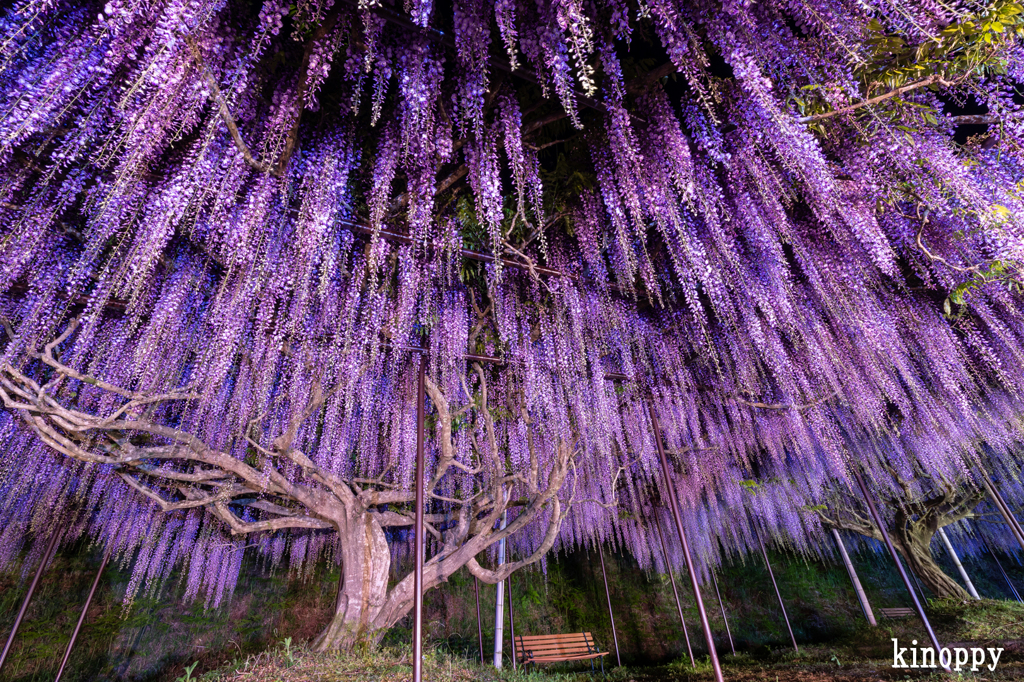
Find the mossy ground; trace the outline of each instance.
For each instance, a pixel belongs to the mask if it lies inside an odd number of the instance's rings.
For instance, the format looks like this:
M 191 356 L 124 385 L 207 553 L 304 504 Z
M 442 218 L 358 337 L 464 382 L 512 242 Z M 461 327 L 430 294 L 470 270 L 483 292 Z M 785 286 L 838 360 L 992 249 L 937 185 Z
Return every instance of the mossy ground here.
M 143 593 L 128 610 L 121 605 L 130 574 L 112 562 L 105 574 L 64 678 L 66 682 L 90 680 L 174 682 L 192 662 L 195 676 L 215 671 L 225 679 L 318 679 L 294 677 L 301 668 L 281 668 L 278 678 L 259 678 L 256 670 L 225 676 L 243 663 L 270 665 L 286 638 L 295 643 L 309 641 L 327 621 L 335 596 L 337 573 L 326 569 L 302 578 L 282 572 L 272 576 L 246 565 L 232 600 L 216 609 L 183 602 L 183 586 L 174 578 L 160 589 Z M 843 566 L 772 554 L 773 567 L 802 653 L 793 655 L 771 582 L 760 559 L 727 567 L 717 575 L 732 636 L 740 656 L 732 657 L 714 586 L 708 583 L 703 592 L 719 652 L 732 680 L 905 679 L 891 670 L 892 638 L 924 640 L 913 619 L 883 622 L 879 629 L 866 627 Z M 605 558 L 615 611 L 619 649 L 625 668 L 617 668 L 598 559 L 583 552 L 550 558 L 546 572 L 526 570 L 513 576 L 512 604 L 518 633 L 591 631 L 601 646 L 613 652 L 606 661 L 611 681 L 710 680 L 709 672 L 691 672 L 668 577 L 643 573 L 629 558 L 606 551 Z M 100 559 L 94 552 L 80 548 L 62 553 L 43 579 L 0 679 L 21 682 L 52 680 Z M 440 679 L 499 679 L 493 669 L 471 663 L 479 657 L 473 579 L 461 571 L 446 584 L 425 594 L 428 645 Z M 1016 602 L 990 601 L 969 605 L 962 613 L 947 603 L 930 604 L 942 644 L 985 641 L 1007 648 L 997 673 L 985 679 L 1024 679 L 1024 669 L 1012 667 L 1024 657 L 1016 642 L 1024 639 L 1024 612 Z M 407 669 L 411 621 L 407 618 L 387 635 L 382 651 L 341 660 L 298 653 L 305 666 L 324 666 L 321 679 L 399 680 Z M 905 593 L 886 557 L 863 551 L 854 558 L 874 608 L 910 605 Z M 28 584 L 19 574 L 0 575 L 0 637 L 6 636 Z M 982 595 L 1007 597 L 1000 574 L 982 561 L 965 561 Z M 705 656 L 695 605 L 682 576 L 676 576 L 696 657 Z M 485 650 L 491 648 L 495 587 L 481 584 Z M 578 667 L 554 668 L 555 677 L 516 677 L 508 670 L 500 680 L 587 679 Z M 1024 572 L 1003 556 L 1004 565 L 1018 585 L 1024 582 Z M 364 663 L 372 677 L 358 677 Z
M 726 679 L 735 682 L 773 681 L 778 682 L 804 682 L 900 680 L 948 680 L 952 678 L 942 672 L 892 669 L 892 637 L 906 643 L 925 636 L 919 623 L 913 619 L 885 621 L 878 627 L 858 626 L 846 637 L 826 645 L 803 646 L 799 652 L 762 646 L 738 655 L 723 654 L 721 659 Z M 178 680 L 199 679 L 209 682 L 298 682 L 307 680 L 361 682 L 408 682 L 412 676 L 409 648 L 388 648 L 345 655 L 315 654 L 288 641 L 252 657 L 242 658 L 192 679 L 184 673 Z M 482 666 L 463 657 L 435 649 L 426 654 L 423 679 L 433 682 L 456 682 L 472 680 L 492 682 L 711 682 L 714 678 L 706 656 L 693 667 L 687 658 L 660 665 L 613 667 L 609 660 L 607 673 L 591 672 L 588 665 L 563 664 L 540 670 L 516 671 Z M 1006 649 L 995 672 L 982 667 L 976 674 L 965 669 L 951 679 L 1015 681 L 1024 679 L 1024 661 L 1019 654 L 1024 650 L 1024 606 L 1015 603 L 989 600 L 965 605 L 948 602 L 933 602 L 930 609 L 940 642 L 945 646 L 1000 646 Z
M 732 682 L 752 682 L 756 680 L 802 682 L 900 680 L 950 680 L 950 676 L 940 672 L 892 669 L 892 637 L 906 644 L 915 639 L 924 640 L 925 634 L 917 619 L 884 620 L 878 627 L 857 626 L 846 636 L 827 645 L 805 645 L 800 652 L 763 645 L 735 656 L 723 653 L 721 659 L 726 678 Z M 388 648 L 345 655 L 316 654 L 287 642 L 244 660 L 239 659 L 195 678 L 210 682 L 296 682 L 308 680 L 362 682 L 406 682 L 411 679 L 411 659 L 407 648 Z M 1006 649 L 996 670 L 960 671 L 953 679 L 1016 681 L 1024 678 L 1024 606 L 1013 602 L 989 600 L 965 604 L 933 601 L 929 609 L 938 638 L 944 646 L 999 646 Z M 423 679 L 440 682 L 475 680 L 486 682 L 710 682 L 714 679 L 709 661 L 705 656 L 693 667 L 687 658 L 660 665 L 615 667 L 608 661 L 607 673 L 591 672 L 587 665 L 562 664 L 541 670 L 516 671 L 482 666 L 463 657 L 435 649 L 426 654 Z M 182 682 L 191 676 L 183 673 Z

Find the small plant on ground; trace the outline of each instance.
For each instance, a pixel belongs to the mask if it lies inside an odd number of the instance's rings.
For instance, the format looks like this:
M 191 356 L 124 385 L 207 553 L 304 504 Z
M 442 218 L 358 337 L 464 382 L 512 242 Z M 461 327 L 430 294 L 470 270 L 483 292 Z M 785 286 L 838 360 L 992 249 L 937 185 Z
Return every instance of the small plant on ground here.
M 185 674 L 177 678 L 175 682 L 193 682 L 194 678 L 192 676 L 192 672 L 198 666 L 198 661 L 194 661 L 191 665 L 184 667 Z
M 289 667 L 293 666 L 295 662 L 294 650 L 292 646 L 292 637 L 288 637 L 283 640 L 282 644 Z

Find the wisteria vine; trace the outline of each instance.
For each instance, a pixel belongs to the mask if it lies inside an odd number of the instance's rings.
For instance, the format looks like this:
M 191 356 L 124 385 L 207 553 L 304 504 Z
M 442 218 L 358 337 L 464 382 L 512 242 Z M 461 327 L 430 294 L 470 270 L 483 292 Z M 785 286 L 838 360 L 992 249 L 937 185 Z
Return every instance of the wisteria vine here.
M 457 0 L 450 16 L 432 3 L 210 0 L 67 2 L 23 0 L 0 18 L 0 289 L 8 410 L 0 416 L 0 568 L 32 565 L 55 526 L 66 543 L 86 534 L 135 566 L 128 598 L 161 584 L 177 565 L 187 571 L 186 594 L 216 606 L 231 593 L 247 543 L 265 563 L 301 572 L 337 555 L 346 538 L 317 531 L 265 530 L 242 542 L 201 505 L 161 514 L 108 463 L 65 457 L 42 443 L 12 396 L 17 376 L 29 377 L 55 401 L 102 421 L 132 396 L 187 393 L 188 399 L 137 404 L 122 415 L 179 430 L 247 465 L 280 434 L 325 477 L 406 493 L 415 481 L 415 349 L 424 348 L 436 400 L 475 419 L 432 428 L 428 460 L 449 466 L 436 482 L 439 548 L 454 530 L 458 504 L 486 488 L 474 458 L 491 458 L 504 470 L 509 500 L 542 498 L 535 481 L 565 470 L 554 500 L 509 534 L 513 556 L 608 541 L 664 571 L 649 525 L 663 509 L 658 461 L 645 405 L 655 400 L 700 572 L 756 546 L 755 527 L 781 545 L 809 554 L 832 553 L 813 508 L 843 495 L 852 465 L 865 468 L 880 492 L 898 490 L 887 470 L 973 486 L 985 470 L 1013 502 L 1024 501 L 1020 478 L 1024 339 L 1020 268 L 1024 254 L 1024 116 L 1015 90 L 1024 71 L 1022 8 L 1007 0 L 967 3 L 764 0 L 579 1 Z M 305 461 L 291 455 L 283 479 L 299 485 Z M 268 506 L 238 509 L 240 523 L 257 523 Z M 59 366 L 46 363 L 42 349 L 59 337 Z M 978 546 L 966 528 L 955 535 L 962 547 Z M 901 49 L 932 56 L 908 66 Z M 293 420 L 311 403 L 318 409 L 306 423 Z M 500 359 L 475 365 L 466 354 Z

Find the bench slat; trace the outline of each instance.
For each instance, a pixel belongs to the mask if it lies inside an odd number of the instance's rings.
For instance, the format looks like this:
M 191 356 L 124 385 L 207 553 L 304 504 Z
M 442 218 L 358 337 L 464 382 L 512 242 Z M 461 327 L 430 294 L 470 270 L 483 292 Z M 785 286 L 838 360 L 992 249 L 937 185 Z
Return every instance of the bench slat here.
M 527 642 L 522 643 L 524 648 L 534 648 L 557 647 L 565 648 L 580 647 L 586 647 L 591 645 L 591 642 L 582 640 L 576 641 L 567 641 L 539 640 L 541 641 Z
M 529 649 L 520 652 L 532 658 L 565 656 L 588 655 L 596 652 L 590 648 L 581 647 L 570 649 L 547 649 L 543 650 Z
M 592 653 L 594 648 L 586 646 L 563 647 L 559 646 L 536 647 L 529 646 L 521 649 L 525 651 L 530 652 L 535 656 L 546 655 L 582 653 Z
M 521 648 L 528 649 L 586 649 L 591 647 L 591 642 L 524 642 Z
M 601 653 L 596 653 L 570 657 L 530 657 L 526 662 L 553 662 L 575 660 L 588 660 L 590 659 L 608 655 L 608 652 L 599 652 Z
M 516 639 L 522 639 L 522 641 L 527 642 L 538 640 L 554 640 L 577 639 L 581 640 L 590 639 L 590 632 L 576 632 L 565 635 L 516 635 Z

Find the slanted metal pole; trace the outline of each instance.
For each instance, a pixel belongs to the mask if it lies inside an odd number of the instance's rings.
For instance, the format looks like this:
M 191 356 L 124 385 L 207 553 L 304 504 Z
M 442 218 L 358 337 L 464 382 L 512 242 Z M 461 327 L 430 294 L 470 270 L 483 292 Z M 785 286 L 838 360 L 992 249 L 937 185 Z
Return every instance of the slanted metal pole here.
M 922 599 L 926 599 L 925 593 L 925 589 L 919 578 L 912 570 L 909 574 L 914 583 L 917 587 L 918 593 Z
M 512 589 L 511 580 L 511 575 L 510 573 L 507 579 L 508 591 L 508 604 L 509 626 L 511 649 L 511 655 L 513 666 L 513 671 L 517 670 L 517 666 L 515 642 L 514 616 L 513 611 Z
M 678 592 L 669 561 L 669 557 L 667 553 L 667 547 L 664 538 L 659 516 L 655 509 L 654 515 L 657 530 L 663 555 L 665 560 L 666 570 L 669 576 L 678 612 L 682 626 L 689 656 L 691 660 L 691 666 L 695 669 L 695 661 L 690 642 Z
M 856 594 L 864 615 L 871 626 L 878 626 L 865 592 L 839 533 L 837 529 L 832 528 L 832 534 L 837 544 L 845 566 L 851 580 L 854 586 Z
M 495 622 L 494 641 L 493 664 L 496 668 L 502 668 L 503 646 L 504 596 L 504 589 L 505 581 L 500 581 L 496 585 Z M 505 563 L 505 537 L 498 542 L 498 568 Z M 507 521 L 507 512 L 503 512 L 500 523 L 499 529 L 504 529 Z
M 482 666 L 484 663 L 484 654 L 482 634 L 482 624 L 480 604 L 479 579 L 474 576 L 474 580 L 476 603 L 476 609 L 478 625 L 478 637 L 480 660 Z
M 967 591 L 974 599 L 979 600 L 981 599 L 976 589 L 954 550 L 943 528 L 939 527 L 938 532 L 942 541 L 945 546 L 947 551 L 965 583 Z
M 769 561 L 765 546 L 761 537 L 756 528 L 753 528 L 755 536 L 757 537 L 762 554 L 770 577 L 779 602 L 781 611 L 795 651 L 800 652 L 784 605 L 779 588 Z
M 1 670 L 29 605 L 46 566 L 52 559 L 55 553 L 56 545 L 60 532 L 55 528 L 52 532 L 47 545 L 44 550 L 42 558 L 18 613 L 0 657 L 0 668 Z
M 413 681 L 422 682 L 423 594 L 423 571 L 425 546 L 424 539 L 424 487 L 426 480 L 424 467 L 425 417 L 425 376 L 426 358 L 425 353 L 420 353 L 417 394 L 417 420 L 415 512 L 414 541 L 415 564 L 414 581 Z
M 718 658 L 711 629 L 700 591 L 700 587 L 693 562 L 679 509 L 675 487 L 670 474 L 669 465 L 665 454 L 662 436 L 654 404 L 653 397 L 648 400 L 648 407 L 658 453 L 665 481 L 665 494 L 669 500 L 670 506 L 678 534 L 691 583 L 716 682 L 725 682 Z
M 856 464 L 850 467 L 868 507 L 870 513 L 883 538 L 885 544 L 894 562 L 902 580 L 912 600 L 914 607 L 926 630 L 936 652 L 940 652 L 942 648 L 939 643 L 920 601 L 901 562 L 868 488 Z M 947 672 L 951 672 L 948 666 L 942 666 Z
M 715 573 L 713 569 L 709 571 L 715 588 L 721 611 L 729 640 L 732 653 L 735 657 L 736 653 L 728 622 L 724 609 L 724 603 L 721 597 Z
M 995 554 L 993 549 L 985 537 L 981 534 L 979 529 L 979 534 L 986 548 L 993 558 L 1011 593 L 1019 603 L 1024 603 L 1024 601 L 1012 583 Z
M 110 557 L 111 548 L 109 544 L 103 555 L 100 567 L 97 572 L 78 620 L 74 629 L 62 660 L 56 675 L 54 682 L 59 682 L 68 661 L 78 635 L 86 617 L 87 612 L 107 564 Z
M 982 471 L 982 483 L 1000 513 L 1006 522 L 1010 527 L 1011 532 L 1024 550 L 1024 531 L 993 483 L 986 472 Z
M 607 578 L 607 574 L 603 554 L 602 542 L 597 542 L 598 547 L 603 579 L 606 595 L 607 604 L 613 637 L 618 667 L 622 667 L 617 639 L 617 635 L 614 617 Z

